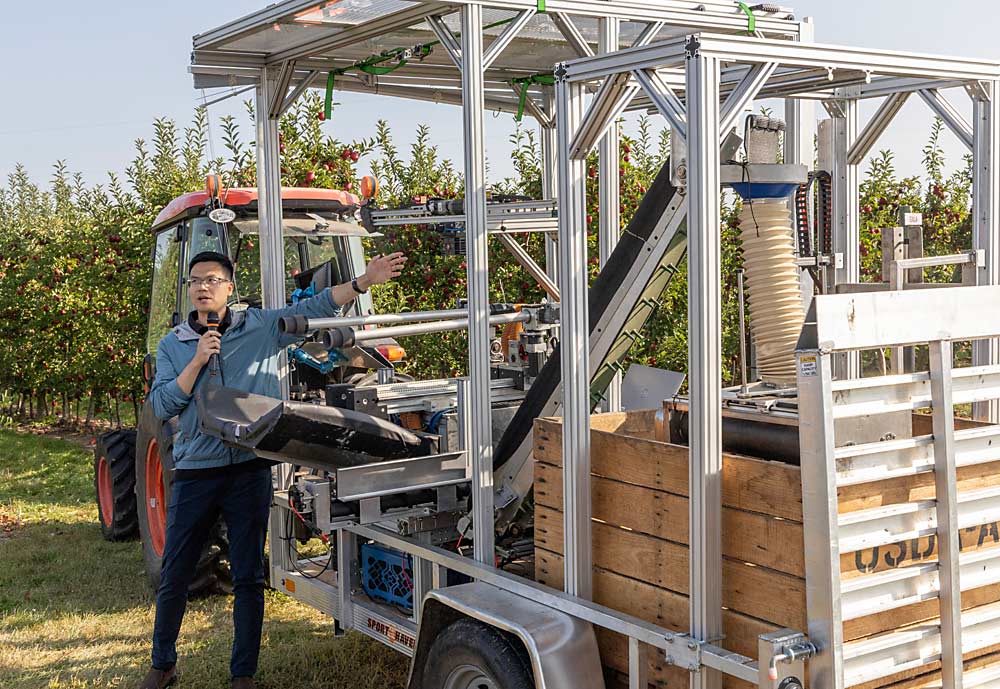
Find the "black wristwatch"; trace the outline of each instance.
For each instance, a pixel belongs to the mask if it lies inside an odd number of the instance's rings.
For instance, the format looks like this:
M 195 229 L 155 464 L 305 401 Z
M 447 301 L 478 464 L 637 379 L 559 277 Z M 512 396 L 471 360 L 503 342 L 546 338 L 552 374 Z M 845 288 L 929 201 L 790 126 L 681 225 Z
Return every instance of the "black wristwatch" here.
M 366 294 L 368 290 L 363 290 L 358 286 L 357 278 L 353 278 L 351 282 L 352 287 L 356 293 L 361 294 Z

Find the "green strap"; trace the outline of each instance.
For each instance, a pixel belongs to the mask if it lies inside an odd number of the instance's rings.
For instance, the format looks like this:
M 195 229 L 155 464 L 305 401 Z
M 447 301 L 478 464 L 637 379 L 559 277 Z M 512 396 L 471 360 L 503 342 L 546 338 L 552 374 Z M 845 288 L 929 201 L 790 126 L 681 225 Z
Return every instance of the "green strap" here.
M 550 85 L 555 85 L 555 76 L 551 73 L 540 73 L 525 77 L 515 78 L 510 81 L 512 86 L 520 85 L 521 88 L 519 96 L 518 111 L 515 117 L 516 122 L 522 121 L 529 88 L 531 84 Z
M 324 116 L 326 120 L 330 120 L 332 115 L 333 93 L 335 78 L 335 72 L 331 70 L 328 74 L 326 89 L 324 109 Z
M 546 0 L 537 0 L 537 12 L 542 13 L 546 12 Z
M 752 36 L 755 32 L 755 17 L 750 7 L 744 2 L 738 1 L 739 8 L 747 15 L 748 21 L 747 34 Z
M 525 83 L 521 85 L 521 89 L 519 97 L 518 108 L 517 114 L 515 116 L 515 121 L 521 122 L 523 118 L 523 114 L 528 93 L 529 84 Z
M 394 65 L 387 66 L 367 65 L 358 65 L 357 69 L 368 74 L 379 76 L 388 74 L 407 64 L 407 60 L 402 60 Z

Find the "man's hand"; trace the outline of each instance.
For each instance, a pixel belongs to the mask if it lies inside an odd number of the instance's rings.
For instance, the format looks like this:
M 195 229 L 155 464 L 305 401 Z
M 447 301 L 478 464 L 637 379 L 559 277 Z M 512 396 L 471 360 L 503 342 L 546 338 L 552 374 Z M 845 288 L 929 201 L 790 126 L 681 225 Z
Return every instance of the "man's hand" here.
M 221 350 L 221 336 L 219 332 L 215 330 L 208 330 L 200 337 L 195 354 L 192 361 L 197 365 L 199 369 L 209 362 L 210 357 L 214 354 L 219 354 Z
M 407 260 L 401 251 L 390 254 L 377 256 L 369 262 L 365 274 L 358 281 L 362 289 L 367 290 L 370 286 L 382 284 L 391 279 L 399 276 Z

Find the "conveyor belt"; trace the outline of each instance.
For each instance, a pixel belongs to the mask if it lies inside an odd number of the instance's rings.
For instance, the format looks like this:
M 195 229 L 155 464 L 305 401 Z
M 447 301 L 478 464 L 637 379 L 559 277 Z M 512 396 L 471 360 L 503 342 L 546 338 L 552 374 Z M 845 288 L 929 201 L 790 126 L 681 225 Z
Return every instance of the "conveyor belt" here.
M 670 279 L 677 271 L 686 251 L 686 205 L 683 197 L 670 182 L 669 160 L 662 168 L 642 200 L 610 258 L 590 288 L 588 292 L 590 335 L 591 399 L 596 405 L 643 327 L 654 311 L 659 298 Z M 494 456 L 495 479 L 508 496 L 514 496 L 514 508 L 531 487 L 531 468 L 530 464 L 532 421 L 541 416 L 555 415 L 558 411 L 561 379 L 560 351 L 557 347 L 531 388 L 498 444 Z M 508 504 L 505 513 L 509 515 L 512 505 Z

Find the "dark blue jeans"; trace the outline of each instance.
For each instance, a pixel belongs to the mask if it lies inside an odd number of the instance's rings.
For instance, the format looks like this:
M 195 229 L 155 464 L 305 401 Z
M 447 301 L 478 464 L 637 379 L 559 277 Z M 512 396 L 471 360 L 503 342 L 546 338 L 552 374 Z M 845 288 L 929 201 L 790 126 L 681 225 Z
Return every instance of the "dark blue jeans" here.
M 227 526 L 234 599 L 233 613 L 234 637 L 230 668 L 231 677 L 253 677 L 257 668 L 264 609 L 264 566 L 263 557 L 269 510 L 273 494 L 271 471 L 265 466 L 205 478 L 183 479 L 174 481 L 168 507 L 166 535 L 159 588 L 157 592 L 156 613 L 153 637 L 152 666 L 163 671 L 173 667 L 177 660 L 176 643 L 187 601 L 187 591 L 192 579 L 208 533 L 221 513 Z

